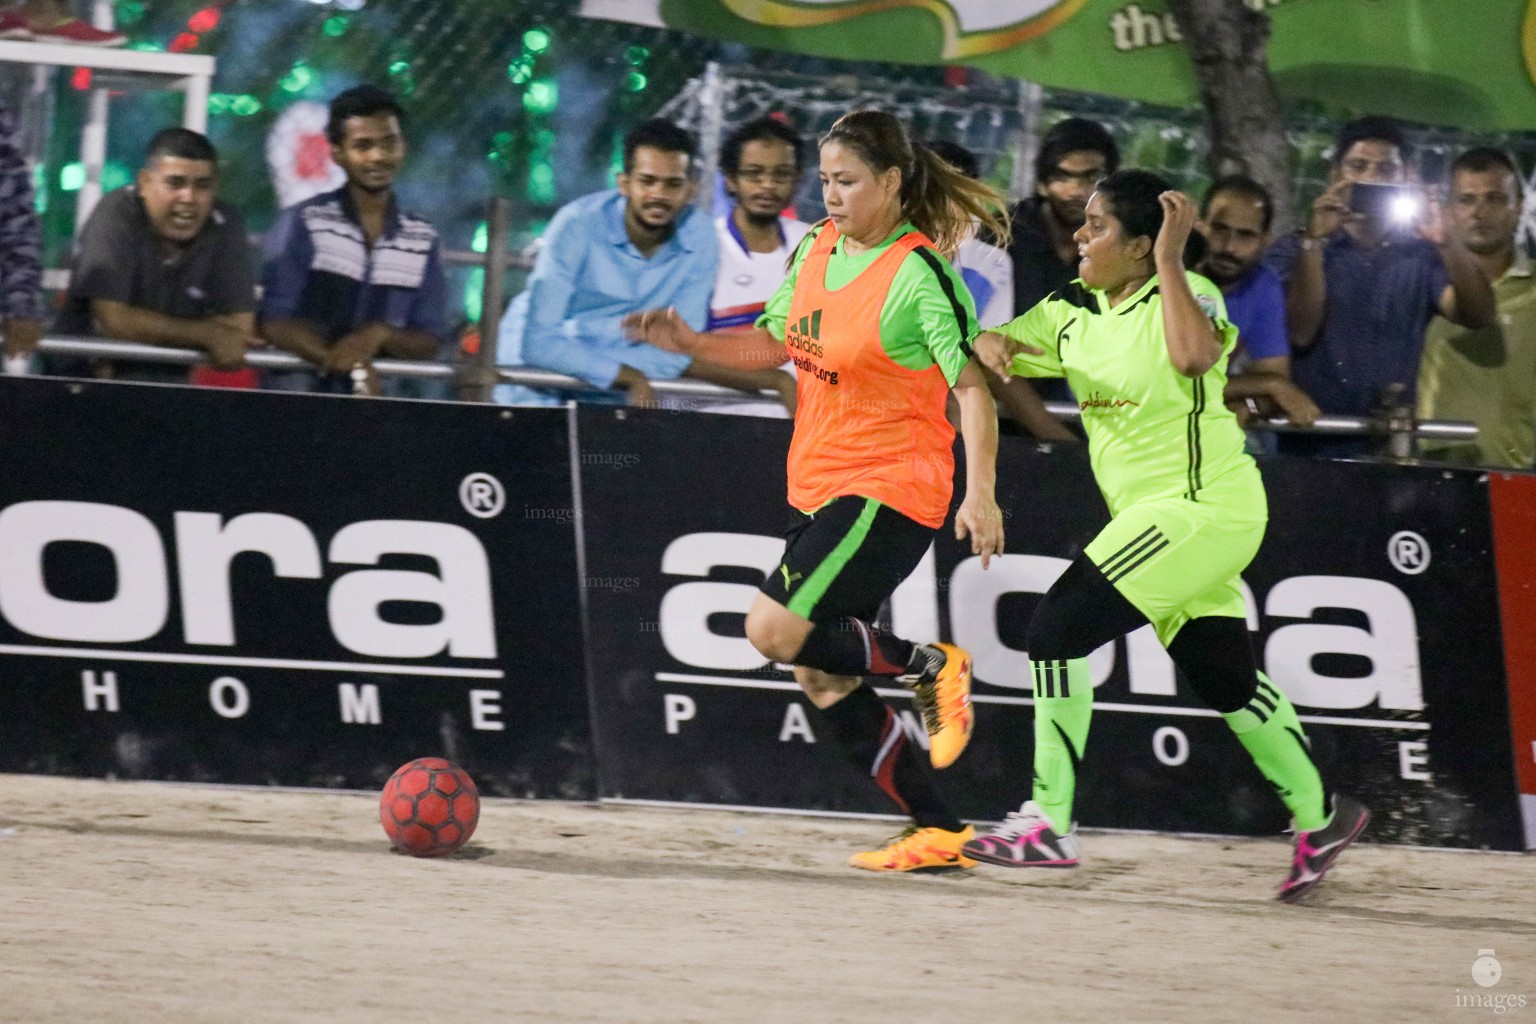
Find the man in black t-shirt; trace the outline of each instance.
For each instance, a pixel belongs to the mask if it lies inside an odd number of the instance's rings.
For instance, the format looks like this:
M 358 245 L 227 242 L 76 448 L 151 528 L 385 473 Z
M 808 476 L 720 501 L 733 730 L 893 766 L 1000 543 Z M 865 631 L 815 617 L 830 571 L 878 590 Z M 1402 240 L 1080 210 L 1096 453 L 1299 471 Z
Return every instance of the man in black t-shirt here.
M 1077 247 L 1071 236 L 1084 223 L 1084 210 L 1100 179 L 1118 170 L 1120 153 L 1112 137 L 1099 123 L 1072 116 L 1056 123 L 1041 139 L 1035 167 L 1035 195 L 1016 204 L 1012 212 L 1012 237 L 1008 250 L 1014 261 L 1015 314 L 1022 315 L 1052 292 L 1063 287 L 1077 276 Z
M 1012 211 L 1009 251 L 1014 271 L 1015 315 L 1022 315 L 1052 293 L 1065 287 L 1077 276 L 1078 256 L 1073 234 L 1084 224 L 1086 205 L 1100 179 L 1118 170 L 1120 160 L 1117 145 L 1102 124 L 1071 116 L 1054 124 L 1041 139 L 1035 165 L 1035 195 L 1016 204 Z M 1043 398 L 1069 402 L 1073 397 L 1062 380 L 1034 382 Z M 1030 383 L 1016 377 L 1007 387 L 1030 387 Z
M 254 276 L 243 220 L 234 208 L 217 200 L 217 153 L 204 135 L 174 127 L 154 136 L 134 184 L 107 194 L 92 212 L 76 240 L 67 302 L 54 328 L 59 334 L 86 335 L 203 351 L 217 370 L 234 370 L 243 366 L 247 349 L 260 344 L 254 333 Z M 90 375 L 160 382 L 184 382 L 188 377 L 184 367 L 161 364 L 93 364 Z M 73 365 L 54 364 L 56 372 L 77 373 L 83 369 L 77 360 Z

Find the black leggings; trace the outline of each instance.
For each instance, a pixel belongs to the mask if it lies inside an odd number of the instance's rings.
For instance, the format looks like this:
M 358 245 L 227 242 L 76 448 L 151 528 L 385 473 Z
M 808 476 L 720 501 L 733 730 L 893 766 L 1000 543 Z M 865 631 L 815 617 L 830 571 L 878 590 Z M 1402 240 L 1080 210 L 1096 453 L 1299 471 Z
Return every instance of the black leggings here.
M 1026 647 L 1034 661 L 1056 661 L 1087 657 L 1092 651 L 1148 623 L 1148 619 L 1123 596 L 1085 555 L 1079 555 L 1039 603 L 1027 629 Z M 1206 617 L 1188 621 L 1167 649 L 1181 674 L 1204 703 L 1220 713 L 1236 712 L 1254 698 L 1257 685 L 1257 670 L 1244 619 L 1225 617 Z

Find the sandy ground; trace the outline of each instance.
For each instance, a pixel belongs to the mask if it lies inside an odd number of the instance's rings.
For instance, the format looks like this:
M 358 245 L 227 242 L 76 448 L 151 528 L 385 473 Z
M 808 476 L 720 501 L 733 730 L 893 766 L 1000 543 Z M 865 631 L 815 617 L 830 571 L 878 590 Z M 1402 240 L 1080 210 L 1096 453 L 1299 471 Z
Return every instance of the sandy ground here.
M 985 1022 L 1392 1022 L 1536 1018 L 1536 858 L 1356 846 L 1303 907 L 1271 900 L 1287 851 L 1278 841 L 1192 839 L 1088 833 L 1081 870 L 1033 873 L 991 868 L 937 877 L 875 876 L 843 867 L 846 854 L 893 831 L 889 823 L 626 806 L 487 801 L 474 841 L 448 861 L 416 860 L 389 852 L 371 796 L 0 776 L 0 1021 L 33 1024 L 341 1022 Z M 1479 989 L 1470 972 L 1480 949 L 1493 949 L 1504 973 L 1497 987 Z M 1462 998 L 1494 994 L 1526 1003 L 1500 1015 Z

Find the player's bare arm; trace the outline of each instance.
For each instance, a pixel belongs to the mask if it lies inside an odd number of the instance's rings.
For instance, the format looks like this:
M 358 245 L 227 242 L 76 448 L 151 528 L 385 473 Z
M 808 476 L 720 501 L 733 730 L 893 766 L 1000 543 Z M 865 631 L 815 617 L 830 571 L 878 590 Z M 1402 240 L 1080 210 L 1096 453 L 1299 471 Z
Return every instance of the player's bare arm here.
M 963 540 L 969 535 L 973 554 L 981 556 L 983 568 L 988 568 L 991 556 L 1002 553 L 1005 541 L 1001 511 L 995 499 L 996 461 L 998 442 L 998 428 L 996 407 L 979 364 L 973 357 L 962 370 L 952 390 L 961 409 L 961 432 L 964 443 L 967 467 L 965 496 L 956 514 L 955 522 L 956 538 Z
M 1164 221 L 1154 245 L 1154 259 L 1159 280 L 1167 347 L 1174 367 L 1183 376 L 1192 378 L 1201 376 L 1210 370 L 1221 357 L 1221 344 L 1210 316 L 1197 302 L 1184 273 L 1183 252 L 1197 217 L 1197 210 L 1193 201 L 1182 192 L 1170 191 L 1158 196 L 1164 212 Z

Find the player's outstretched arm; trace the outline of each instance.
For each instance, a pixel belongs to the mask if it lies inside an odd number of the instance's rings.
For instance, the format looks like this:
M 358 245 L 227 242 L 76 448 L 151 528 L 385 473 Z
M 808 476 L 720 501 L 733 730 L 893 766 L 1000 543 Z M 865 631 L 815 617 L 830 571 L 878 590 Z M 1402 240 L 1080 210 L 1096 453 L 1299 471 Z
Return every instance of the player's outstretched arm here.
M 710 332 L 694 331 L 675 308 L 634 312 L 623 319 L 625 334 L 632 340 L 647 343 L 664 350 L 685 354 L 722 366 L 745 370 L 760 370 L 778 367 L 788 359 L 785 347 L 766 329 L 754 327 Z
M 1175 191 L 1161 193 L 1159 199 L 1164 211 L 1164 221 L 1154 245 L 1154 254 L 1159 283 L 1166 346 L 1175 369 L 1182 375 L 1191 378 L 1200 377 L 1211 369 L 1221 357 L 1222 349 L 1211 316 L 1198 303 L 1187 281 L 1183 264 L 1183 252 L 1196 219 L 1196 206 L 1186 194 Z
M 952 390 L 960 407 L 961 430 L 966 458 L 966 494 L 956 514 L 955 527 L 957 540 L 970 536 L 973 553 L 981 557 L 984 570 L 988 567 L 991 556 L 1002 553 L 1005 541 L 1001 511 L 995 501 L 996 460 L 998 444 L 998 428 L 996 407 L 980 367 L 973 357 L 963 368 Z
M 976 361 L 1006 382 L 1012 379 L 1015 371 L 1014 359 L 1020 354 L 1045 355 L 1044 349 L 1003 333 L 999 330 L 982 331 L 972 343 Z

